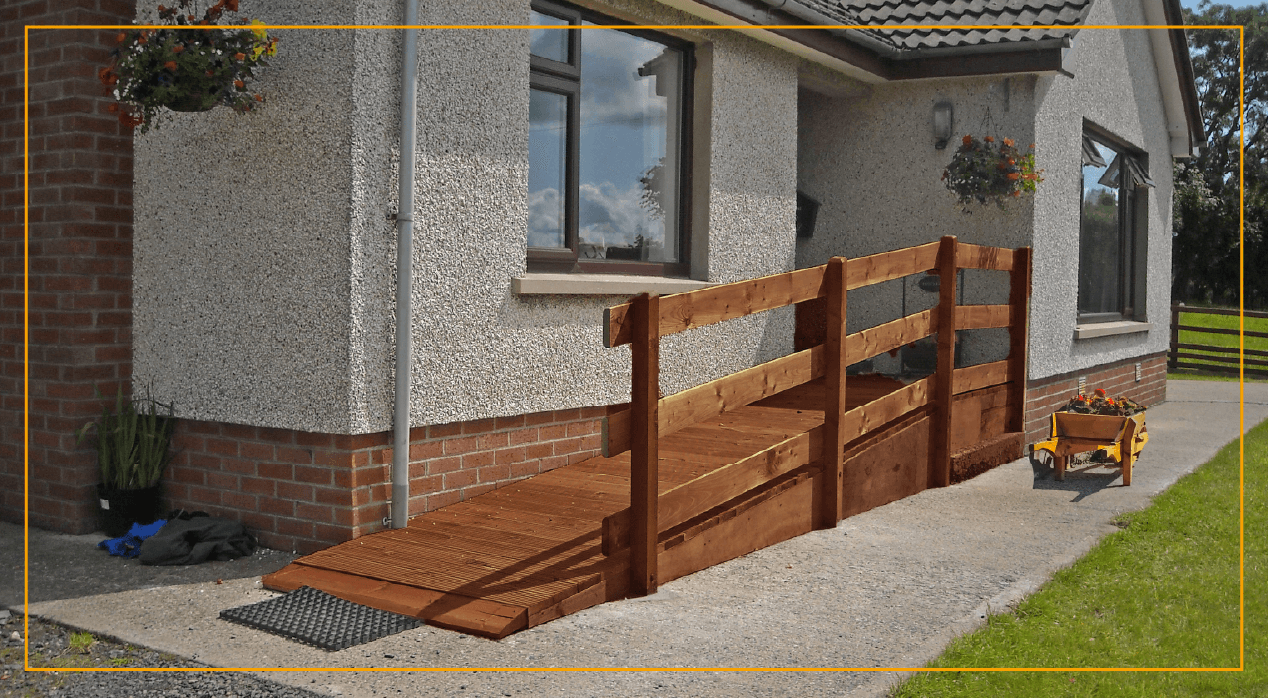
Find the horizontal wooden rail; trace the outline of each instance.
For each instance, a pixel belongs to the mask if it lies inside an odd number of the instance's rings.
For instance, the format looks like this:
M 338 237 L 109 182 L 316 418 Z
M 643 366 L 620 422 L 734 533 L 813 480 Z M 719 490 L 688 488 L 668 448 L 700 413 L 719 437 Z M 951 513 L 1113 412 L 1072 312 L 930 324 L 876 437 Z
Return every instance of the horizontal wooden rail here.
M 1205 308 L 1181 306 L 1172 306 L 1177 312 L 1186 313 L 1203 314 L 1233 316 L 1243 315 L 1244 317 L 1255 318 L 1268 318 L 1268 311 L 1239 311 L 1238 309 L 1222 308 Z
M 1244 354 L 1247 356 L 1263 356 L 1268 357 L 1268 351 L 1261 350 L 1247 349 L 1242 350 L 1237 347 L 1231 347 L 1195 344 L 1177 344 L 1174 349 L 1181 350 L 1192 350 L 1205 352 L 1231 354 Z
M 956 307 L 956 329 L 963 330 L 1008 327 L 1012 321 L 1011 309 L 1009 305 L 966 305 Z
M 664 436 L 697 422 L 749 404 L 823 376 L 825 361 L 821 345 L 732 374 L 661 399 L 658 411 L 658 435 Z M 610 458 L 629 449 L 629 409 L 624 409 L 608 416 L 603 423 L 603 455 Z
M 821 297 L 825 266 L 821 266 L 773 275 L 750 280 L 714 286 L 699 290 L 665 296 L 660 299 L 660 334 L 663 336 Z M 633 337 L 629 315 L 630 303 L 606 308 L 604 320 L 604 345 L 613 347 L 629 343 Z
M 1185 352 L 1176 352 L 1176 359 L 1180 361 L 1191 360 L 1214 362 L 1235 365 L 1243 361 L 1246 366 L 1268 366 L 1268 360 L 1253 358 L 1247 358 L 1235 356 L 1223 356 Z
M 1215 328 L 1211 328 L 1195 326 L 1177 325 L 1176 329 L 1180 331 L 1191 331 L 1201 333 L 1232 335 L 1237 335 L 1241 334 L 1246 337 L 1263 338 L 1268 338 L 1268 332 L 1261 332 L 1249 331 L 1241 332 L 1235 329 Z
M 865 435 L 865 434 L 928 404 L 931 396 L 933 383 L 930 377 L 926 377 L 869 403 L 847 411 L 843 420 L 846 443 Z
M 933 322 L 933 310 L 929 309 L 922 312 L 879 325 L 847 336 L 845 365 L 851 365 L 888 351 L 894 350 L 930 335 L 934 331 Z
M 660 494 L 658 531 L 663 532 L 706 512 L 716 506 L 797 468 L 819 459 L 822 454 L 823 426 L 789 438 L 753 455 L 705 474 Z M 631 511 L 627 508 L 603 518 L 602 553 L 609 555 L 629 545 Z
M 930 270 L 936 266 L 939 242 L 856 258 L 851 258 L 846 261 L 846 287 L 847 291 L 879 283 Z
M 660 337 L 822 297 L 826 264 L 815 267 L 665 296 L 660 299 Z M 846 260 L 846 286 L 848 290 L 899 278 L 935 267 L 938 243 L 930 244 Z M 629 314 L 630 302 L 605 309 L 603 325 L 605 346 L 613 347 L 629 343 L 633 337 Z
M 1005 248 L 987 247 L 966 243 L 957 243 L 956 263 L 959 268 L 969 268 L 1005 271 L 1011 271 L 1014 266 L 1014 250 Z
M 1006 383 L 1015 378 L 1009 374 L 1010 362 L 1006 359 L 999 361 L 962 368 L 955 369 L 953 376 L 953 394 L 959 394 Z
M 1197 370 L 1234 375 L 1239 375 L 1238 367 L 1225 365 L 1189 363 L 1178 363 L 1174 368 Z M 1246 375 L 1259 376 L 1268 376 L 1268 369 L 1259 370 L 1248 367 L 1243 369 Z

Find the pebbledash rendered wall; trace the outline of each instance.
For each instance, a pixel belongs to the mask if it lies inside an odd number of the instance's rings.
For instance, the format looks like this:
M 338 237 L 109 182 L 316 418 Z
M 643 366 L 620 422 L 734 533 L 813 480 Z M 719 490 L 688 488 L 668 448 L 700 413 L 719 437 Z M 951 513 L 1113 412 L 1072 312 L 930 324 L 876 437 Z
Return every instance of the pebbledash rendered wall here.
M 1172 174 L 1169 136 L 1149 37 L 1144 30 L 1081 29 L 1064 63 L 1073 76 L 1024 76 L 937 80 L 860 86 L 853 93 L 830 96 L 802 89 L 799 187 L 821 202 L 815 237 L 798 242 L 798 267 L 820 264 L 834 254 L 857 256 L 930 241 L 951 233 L 966 242 L 1005 246 L 1031 245 L 1034 252 L 1028 375 L 1033 390 L 1074 390 L 1079 376 L 1101 375 L 1111 366 L 1142 364 L 1142 378 L 1126 386 L 1125 394 L 1159 403 L 1165 396 L 1165 368 L 1157 360 L 1168 344 Z M 1149 152 L 1149 172 L 1157 186 L 1148 192 L 1147 291 L 1143 312 L 1151 330 L 1075 341 L 1081 181 L 1081 141 L 1084 118 Z M 1023 148 L 1033 140 L 1044 179 L 1035 196 L 1010 203 L 1007 210 L 974 206 L 972 215 L 961 214 L 938 178 L 963 134 L 1013 137 Z M 883 284 L 850 302 L 851 331 L 891 319 L 936 302 L 935 294 L 920 291 L 911 280 Z M 1094 4 L 1087 25 L 1145 24 L 1137 0 L 1103 0 Z M 965 276 L 963 303 L 1001 303 L 1006 299 L 1005 282 L 986 271 Z M 1007 343 L 992 329 L 965 340 L 963 349 L 969 363 L 996 360 Z M 931 115 L 935 102 L 949 100 L 954 106 L 954 138 L 943 151 L 933 149 Z
M 1009 202 L 1006 210 L 975 205 L 965 214 L 940 179 L 963 135 L 1013 137 L 1024 149 L 1033 139 L 1033 76 L 1023 76 L 970 78 L 860 85 L 857 91 L 830 95 L 803 88 L 800 97 L 799 188 L 820 203 L 814 236 L 798 240 L 797 265 L 802 268 L 822 264 L 834 255 L 858 257 L 939 240 L 942 235 L 956 235 L 961 242 L 1014 248 L 1029 244 L 1034 212 L 1028 197 Z M 850 331 L 856 331 L 936 305 L 937 293 L 920 289 L 914 276 L 850 292 L 847 319 Z M 1007 303 L 1007 274 L 967 269 L 960 285 L 963 303 Z M 1007 349 L 1007 334 L 1000 329 L 969 332 L 961 348 L 971 364 L 1002 359 Z M 944 150 L 935 149 L 931 123 L 933 105 L 944 100 L 953 103 L 955 134 Z M 897 363 L 882 356 L 875 361 L 877 369 L 895 369 Z
M 1036 195 L 1030 354 L 1030 378 L 1041 379 L 1123 360 L 1157 355 L 1167 350 L 1169 340 L 1172 215 L 1172 161 L 1166 118 L 1149 36 L 1144 30 L 1082 29 L 1078 34 L 1065 62 L 1075 79 L 1058 76 L 1041 78 L 1036 90 L 1036 133 L 1046 145 L 1043 162 L 1045 181 Z M 1078 280 L 1079 212 L 1075 193 L 1081 190 L 1081 140 L 1084 118 L 1148 153 L 1148 170 L 1157 187 L 1148 191 L 1148 228 L 1146 273 L 1147 289 L 1143 304 L 1144 320 L 1153 326 L 1148 331 L 1105 337 L 1074 340 Z M 1132 0 L 1093 3 L 1088 25 L 1138 25 L 1146 23 L 1139 2 Z
M 248 519 L 268 544 L 305 550 L 376 529 L 385 513 L 392 409 L 395 225 L 385 217 L 396 205 L 400 31 L 284 30 L 278 55 L 262 76 L 265 108 L 246 118 L 222 111 L 174 115 L 158 129 L 136 138 L 134 332 L 135 384 L 176 405 L 183 449 L 168 489 L 173 501 Z M 527 238 L 528 34 L 522 30 L 427 30 L 420 33 L 413 307 L 412 512 L 417 513 L 598 452 L 597 431 L 605 406 L 629 400 L 629 349 L 602 349 L 600 324 L 603 308 L 626 300 L 623 296 L 516 296 L 510 280 L 524 274 Z M 794 266 L 797 60 L 738 34 L 720 30 L 679 32 L 698 47 L 692 277 L 723 283 L 788 270 Z M 788 352 L 792 343 L 792 312 L 775 312 L 665 338 L 662 353 L 662 388 L 668 394 Z M 310 5 L 242 2 L 242 14 L 277 24 L 392 24 L 401 21 L 399 2 L 347 2 Z M 478 3 L 423 2 L 419 20 L 426 24 L 524 24 L 529 17 L 529 0 Z M 648 0 L 593 6 L 620 19 L 651 23 L 700 23 Z

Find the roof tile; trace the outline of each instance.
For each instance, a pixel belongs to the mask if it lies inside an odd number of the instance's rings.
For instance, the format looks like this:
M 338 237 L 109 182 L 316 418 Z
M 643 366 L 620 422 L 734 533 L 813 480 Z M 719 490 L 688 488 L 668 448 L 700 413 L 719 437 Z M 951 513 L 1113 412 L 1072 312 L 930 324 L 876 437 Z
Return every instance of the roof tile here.
M 925 25 L 920 29 L 866 29 L 866 34 L 899 50 L 963 47 L 1001 43 L 1033 41 L 1073 36 L 1089 11 L 1092 0 L 799 0 L 832 20 L 844 25 Z M 1051 28 L 1030 30 L 953 28 L 967 26 L 1068 26 L 1072 28 Z M 928 25 L 941 25 L 947 29 L 930 29 Z

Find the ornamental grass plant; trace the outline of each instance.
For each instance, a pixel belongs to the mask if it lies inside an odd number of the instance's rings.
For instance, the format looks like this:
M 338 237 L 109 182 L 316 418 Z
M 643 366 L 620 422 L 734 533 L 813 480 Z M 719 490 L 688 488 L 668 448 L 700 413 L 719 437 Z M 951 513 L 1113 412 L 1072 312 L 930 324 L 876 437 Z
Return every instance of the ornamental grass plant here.
M 1042 170 L 1036 169 L 1033 143 L 1028 146 L 1028 152 L 1020 152 L 1012 138 L 1004 138 L 998 143 L 994 137 L 986 136 L 980 140 L 966 134 L 941 178 L 948 190 L 952 192 L 965 213 L 971 213 L 973 203 L 984 205 L 992 202 L 1003 209 L 1007 201 L 1019 197 L 1024 193 L 1033 194 L 1042 178 Z
M 222 105 L 242 114 L 254 110 L 265 98 L 251 86 L 259 67 L 267 65 L 266 59 L 276 54 L 278 38 L 269 36 L 259 20 L 225 19 L 225 12 L 237 12 L 240 0 L 221 0 L 197 15 L 193 0 L 178 0 L 175 7 L 157 6 L 157 20 L 137 20 L 140 24 L 172 26 L 161 29 L 141 28 L 123 31 L 117 35 L 118 47 L 113 51 L 111 64 L 98 70 L 98 78 L 110 89 L 117 102 L 111 108 L 125 126 L 139 127 L 142 133 L 158 126 L 158 118 L 163 108 L 175 111 L 204 111 Z

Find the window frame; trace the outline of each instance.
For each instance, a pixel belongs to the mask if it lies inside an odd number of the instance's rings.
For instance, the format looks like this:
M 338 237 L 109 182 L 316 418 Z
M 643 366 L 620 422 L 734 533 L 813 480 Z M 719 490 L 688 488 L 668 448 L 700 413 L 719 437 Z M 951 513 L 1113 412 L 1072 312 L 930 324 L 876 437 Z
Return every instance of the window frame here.
M 564 202 L 564 248 L 527 247 L 527 272 L 532 273 L 605 273 L 688 278 L 690 274 L 691 247 L 692 135 L 695 60 L 693 44 L 689 41 L 659 32 L 637 29 L 619 29 L 624 33 L 658 42 L 680 52 L 683 60 L 679 124 L 679 182 L 677 222 L 678 230 L 677 262 L 656 262 L 589 260 L 579 258 L 579 207 L 581 64 L 581 29 L 568 30 L 569 62 L 565 63 L 530 54 L 530 89 L 565 95 L 568 99 L 565 145 Z M 578 7 L 544 0 L 532 0 L 531 9 L 577 26 L 586 21 L 601 25 L 629 25 L 629 22 Z
M 1114 151 L 1120 159 L 1119 187 L 1118 226 L 1119 269 L 1117 273 L 1119 290 L 1119 301 L 1117 310 L 1102 312 L 1085 312 L 1081 310 L 1082 298 L 1076 296 L 1076 321 L 1078 325 L 1128 321 L 1144 321 L 1145 282 L 1147 271 L 1144 252 L 1148 237 L 1148 190 L 1153 184 L 1148 178 L 1148 153 L 1086 120 L 1084 120 L 1081 138 L 1090 139 Z M 1080 235 L 1078 285 L 1078 296 L 1082 294 L 1084 270 L 1081 263 L 1084 219 L 1085 165 L 1079 164 L 1078 197 Z M 1135 183 L 1125 166 L 1128 159 L 1132 161 L 1145 178 L 1145 184 Z

